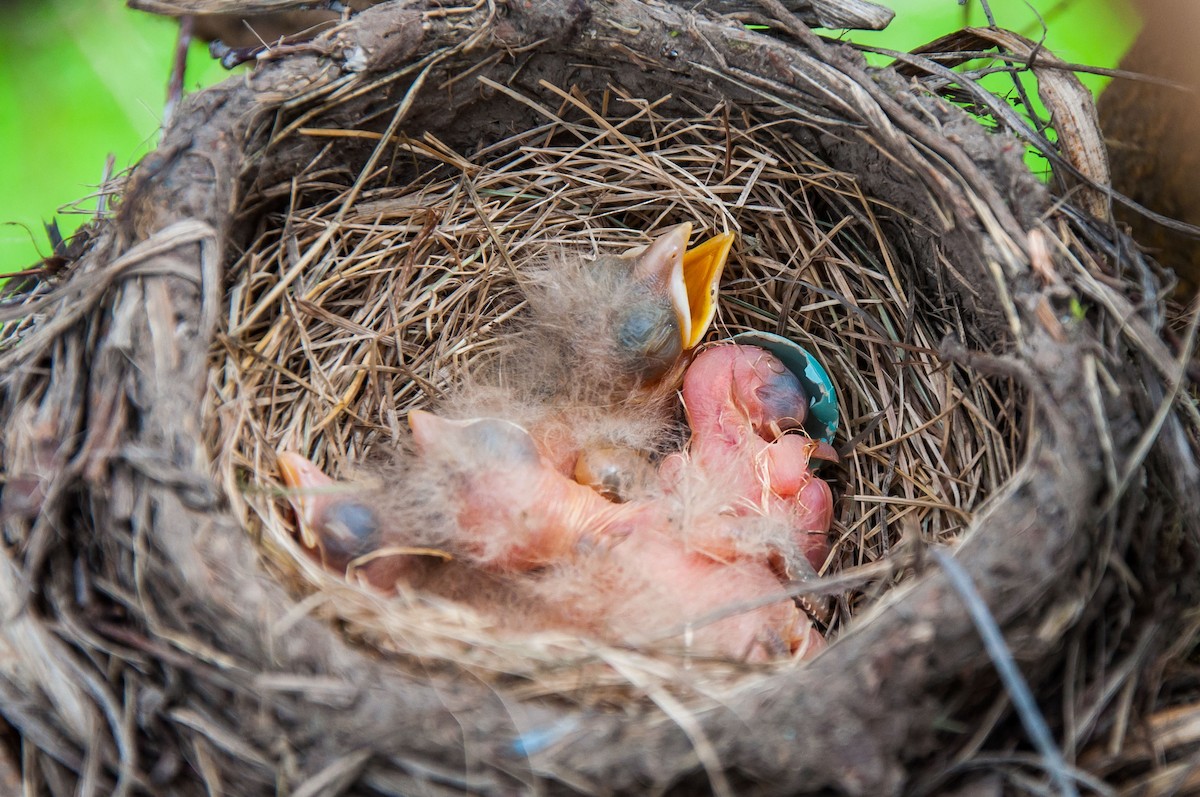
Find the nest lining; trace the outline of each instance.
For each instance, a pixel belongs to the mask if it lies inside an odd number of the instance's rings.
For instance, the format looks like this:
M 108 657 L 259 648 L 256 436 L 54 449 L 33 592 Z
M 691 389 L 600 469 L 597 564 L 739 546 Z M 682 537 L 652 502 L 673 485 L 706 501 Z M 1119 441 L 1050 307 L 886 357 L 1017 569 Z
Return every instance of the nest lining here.
M 395 600 L 368 594 L 318 567 L 298 546 L 275 473 L 274 451 L 299 449 L 332 474 L 353 478 L 360 463 L 404 438 L 406 411 L 436 403 L 485 360 L 523 314 L 522 273 L 564 250 L 589 255 L 628 250 L 668 224 L 692 220 L 700 236 L 732 228 L 740 236 L 722 282 L 722 299 L 713 339 L 754 328 L 783 334 L 813 351 L 833 376 L 844 420 L 837 443 L 844 451 L 844 469 L 828 474 L 841 494 L 835 510 L 834 547 L 824 572 L 879 562 L 906 534 L 944 543 L 965 529 L 976 506 L 1009 479 L 1022 448 L 1017 393 L 1009 380 L 990 380 L 944 363 L 936 351 L 941 338 L 967 327 L 923 295 L 904 240 L 892 241 L 883 227 L 913 223 L 897 210 L 866 197 L 853 175 L 830 169 L 777 124 L 723 103 L 706 108 L 669 96 L 638 98 L 612 86 L 592 94 L 551 86 L 544 96 L 521 98 L 551 121 L 464 156 L 433 137 L 398 140 L 387 156 L 391 163 L 355 201 L 348 201 L 357 174 L 319 159 L 293 182 L 286 208 L 258 222 L 265 228 L 231 270 L 229 330 L 213 353 L 209 440 L 218 474 L 240 516 L 262 530 L 264 547 L 277 570 L 300 592 L 325 594 L 325 610 L 386 650 L 419 656 L 486 661 L 511 672 L 593 655 L 596 644 L 554 633 L 529 646 L 498 638 L 486 617 L 408 592 Z M 362 137 L 365 131 L 321 128 L 300 133 L 332 139 Z M 859 607 L 863 592 L 844 595 L 836 627 Z M 567 97 L 557 109 L 540 103 Z

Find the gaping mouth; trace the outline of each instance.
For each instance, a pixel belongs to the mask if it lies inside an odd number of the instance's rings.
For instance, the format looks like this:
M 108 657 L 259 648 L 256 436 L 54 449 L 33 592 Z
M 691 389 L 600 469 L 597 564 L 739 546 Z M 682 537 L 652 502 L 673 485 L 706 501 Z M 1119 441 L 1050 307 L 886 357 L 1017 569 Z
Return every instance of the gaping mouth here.
M 720 279 L 735 236 L 732 232 L 721 233 L 690 249 L 686 249 L 692 226 L 689 222 L 669 228 L 645 248 L 630 255 L 637 258 L 634 273 L 635 278 L 652 288 L 655 292 L 668 297 L 680 331 L 681 351 L 687 351 L 698 345 L 715 317 Z
M 689 350 L 699 344 L 716 315 L 720 279 L 731 249 L 735 234 L 731 232 L 725 232 L 711 238 L 683 253 L 681 277 L 686 303 L 682 306 L 675 304 L 676 313 L 679 317 L 684 351 Z

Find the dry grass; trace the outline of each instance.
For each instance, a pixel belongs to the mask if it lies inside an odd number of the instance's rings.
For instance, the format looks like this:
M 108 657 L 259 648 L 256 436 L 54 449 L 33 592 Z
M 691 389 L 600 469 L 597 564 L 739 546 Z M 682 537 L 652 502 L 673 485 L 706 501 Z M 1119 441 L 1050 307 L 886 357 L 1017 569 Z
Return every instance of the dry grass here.
M 1008 480 L 1023 446 L 1012 385 L 982 378 L 941 361 L 936 348 L 946 334 L 960 331 L 952 310 L 923 295 L 902 240 L 888 240 L 881 219 L 910 224 L 894 209 L 867 198 L 851 175 L 830 170 L 773 123 L 733 113 L 724 105 L 700 109 L 669 97 L 591 96 L 560 89 L 561 107 L 537 109 L 547 121 L 465 158 L 434 139 L 398 139 L 359 195 L 360 176 L 315 164 L 288 186 L 267 188 L 244 207 L 275 201 L 262 234 L 229 272 L 227 326 L 212 354 L 208 439 L 217 473 L 246 528 L 260 530 L 263 554 L 299 594 L 312 595 L 298 608 L 346 620 L 350 630 L 388 651 L 520 673 L 539 668 L 538 690 L 563 689 L 544 670 L 600 655 L 620 674 L 622 656 L 652 661 L 631 652 L 606 650 L 565 635 L 505 639 L 470 611 L 410 594 L 384 599 L 324 571 L 300 550 L 275 471 L 275 451 L 298 449 L 334 475 L 352 475 L 358 462 L 404 437 L 406 412 L 442 397 L 491 352 L 523 309 L 522 272 L 561 248 L 591 256 L 628 249 L 666 225 L 691 220 L 700 236 L 729 229 L 740 235 L 725 275 L 715 338 L 754 328 L 784 334 L 816 353 L 836 382 L 844 420 L 837 441 L 845 467 L 827 472 L 838 493 L 833 550 L 826 569 L 876 593 L 902 574 L 906 558 L 881 566 L 901 541 L 948 542 L 967 527 L 975 508 Z M 844 594 L 833 631 L 870 596 L 859 589 Z M 362 130 L 307 129 L 304 135 L 341 139 L 379 136 Z

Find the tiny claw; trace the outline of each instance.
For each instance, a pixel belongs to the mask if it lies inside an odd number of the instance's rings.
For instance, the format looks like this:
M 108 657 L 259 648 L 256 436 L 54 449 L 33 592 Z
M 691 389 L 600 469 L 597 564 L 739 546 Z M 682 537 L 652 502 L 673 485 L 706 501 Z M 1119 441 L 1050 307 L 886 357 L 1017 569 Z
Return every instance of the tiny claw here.
M 772 561 L 772 566 L 781 571 L 782 578 L 794 588 L 819 580 L 820 576 L 813 564 L 803 554 L 794 556 L 780 556 L 777 561 Z M 827 626 L 832 618 L 833 602 L 829 596 L 818 593 L 800 593 L 795 596 L 795 601 L 798 606 L 809 618 Z
M 834 447 L 829 443 L 823 440 L 811 440 L 811 444 L 808 453 L 809 460 L 816 460 L 834 463 L 840 463 L 840 456 Z

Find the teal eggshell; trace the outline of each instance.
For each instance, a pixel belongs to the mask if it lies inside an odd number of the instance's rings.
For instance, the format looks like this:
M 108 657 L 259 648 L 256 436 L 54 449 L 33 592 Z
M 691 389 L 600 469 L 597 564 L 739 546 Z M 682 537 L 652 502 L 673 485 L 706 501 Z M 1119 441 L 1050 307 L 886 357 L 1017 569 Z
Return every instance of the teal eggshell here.
M 838 425 L 840 415 L 833 383 L 825 369 L 810 352 L 787 338 L 771 333 L 759 331 L 748 331 L 733 336 L 730 340 L 739 344 L 758 346 L 771 352 L 796 376 L 810 396 L 810 414 L 804 425 L 805 431 L 813 438 L 832 444 Z

